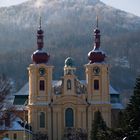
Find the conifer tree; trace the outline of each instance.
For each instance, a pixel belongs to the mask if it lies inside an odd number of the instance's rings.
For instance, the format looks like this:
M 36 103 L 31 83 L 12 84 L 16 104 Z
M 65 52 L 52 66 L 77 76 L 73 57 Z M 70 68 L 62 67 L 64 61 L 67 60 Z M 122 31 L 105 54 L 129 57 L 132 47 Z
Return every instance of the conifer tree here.
M 92 123 L 91 138 L 91 140 L 102 140 L 104 137 L 104 140 L 105 140 L 109 139 L 107 137 L 107 134 L 108 136 L 107 131 L 108 128 L 104 120 L 103 119 L 101 114 L 100 111 L 96 111 L 94 114 L 94 119 Z
M 126 122 L 126 132 L 129 138 L 130 137 L 134 137 L 130 139 L 132 139 L 139 140 L 140 138 L 140 75 L 136 80 L 136 82 L 133 95 L 131 96 L 130 101 L 126 108 L 125 112 Z

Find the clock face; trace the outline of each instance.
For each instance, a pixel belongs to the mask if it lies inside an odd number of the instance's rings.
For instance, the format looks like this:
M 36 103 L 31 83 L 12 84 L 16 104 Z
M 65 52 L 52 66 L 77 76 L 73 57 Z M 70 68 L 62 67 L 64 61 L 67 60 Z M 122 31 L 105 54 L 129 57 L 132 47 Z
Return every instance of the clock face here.
M 100 73 L 100 68 L 98 67 L 94 67 L 93 69 L 93 73 L 97 75 Z
M 39 71 L 40 76 L 46 75 L 45 74 L 45 69 L 44 68 L 40 68 Z

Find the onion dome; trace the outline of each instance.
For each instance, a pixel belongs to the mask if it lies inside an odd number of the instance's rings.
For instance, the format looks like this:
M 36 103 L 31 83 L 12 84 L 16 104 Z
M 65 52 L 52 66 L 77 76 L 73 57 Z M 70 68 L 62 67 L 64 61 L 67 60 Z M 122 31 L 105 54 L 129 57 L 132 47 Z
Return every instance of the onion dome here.
M 70 57 L 68 57 L 65 61 L 65 67 L 73 67 L 74 66 L 74 62 L 72 58 Z
M 89 63 L 91 64 L 94 63 L 99 63 L 104 62 L 106 56 L 104 52 L 102 50 L 101 52 L 100 45 L 100 30 L 98 28 L 98 18 L 97 21 L 97 26 L 95 30 L 94 31 L 94 37 L 95 43 L 94 41 L 94 46 L 93 50 L 88 53 L 88 57 L 90 61 Z
M 36 51 L 32 54 L 32 61 L 36 64 L 46 63 L 45 64 L 48 62 L 50 56 L 44 51 L 43 50 L 44 43 L 43 39 L 44 37 L 44 33 L 42 29 L 41 28 L 41 17 L 40 20 L 40 25 L 37 31 L 37 47 L 38 47 Z

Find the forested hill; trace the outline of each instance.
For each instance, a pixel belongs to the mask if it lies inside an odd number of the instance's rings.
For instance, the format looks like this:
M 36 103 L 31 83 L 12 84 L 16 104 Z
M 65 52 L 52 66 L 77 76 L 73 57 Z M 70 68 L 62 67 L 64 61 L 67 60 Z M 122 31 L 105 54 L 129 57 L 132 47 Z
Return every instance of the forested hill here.
M 45 48 L 51 55 L 50 61 L 49 63 L 55 66 L 53 78 L 56 79 L 60 78 L 63 74 L 64 61 L 66 57 L 70 56 L 74 58 L 77 69 L 77 74 L 80 79 L 85 79 L 84 68 L 84 64 L 88 63 L 87 54 L 92 49 L 93 43 L 93 30 L 96 25 L 96 16 L 99 15 L 99 25 L 101 32 L 102 37 L 101 41 L 101 45 L 102 49 L 106 51 L 108 56 L 108 61 L 111 65 L 111 71 L 110 76 L 112 85 L 117 89 L 131 89 L 135 80 L 135 76 L 139 73 L 140 65 L 139 53 L 140 51 L 140 18 L 131 14 L 115 9 L 106 5 L 98 0 L 32 0 L 16 6 L 12 6 L 7 8 L 0 8 L 0 73 L 4 73 L 11 77 L 16 83 L 19 89 L 28 79 L 27 68 L 31 61 L 30 57 L 32 53 L 36 48 L 36 30 L 38 26 L 39 16 L 40 14 L 42 17 L 42 26 L 44 30 L 45 34 Z

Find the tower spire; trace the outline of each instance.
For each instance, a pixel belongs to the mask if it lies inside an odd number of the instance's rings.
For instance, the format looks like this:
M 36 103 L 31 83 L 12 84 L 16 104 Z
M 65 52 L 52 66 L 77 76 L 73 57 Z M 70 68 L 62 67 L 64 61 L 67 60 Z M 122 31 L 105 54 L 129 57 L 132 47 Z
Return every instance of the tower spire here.
M 96 16 L 96 28 L 98 28 L 98 16 Z
M 40 16 L 39 23 L 39 27 L 37 31 L 37 42 L 38 50 L 41 50 L 43 48 L 44 44 L 44 40 L 43 39 L 44 37 L 44 33 L 42 29 L 42 20 Z
M 37 50 L 33 53 L 32 58 L 33 62 L 37 64 L 41 64 L 42 63 L 46 64 L 48 62 L 50 55 L 46 53 L 48 52 L 43 51 L 44 43 L 44 31 L 42 29 L 42 21 L 40 16 L 39 22 L 39 26 L 37 32 Z
M 100 45 L 100 31 L 98 25 L 99 25 L 98 16 L 96 18 L 96 29 L 94 31 L 94 49 L 99 49 Z
M 40 15 L 39 26 L 40 30 L 42 26 L 42 19 Z
M 89 63 L 92 64 L 93 63 L 97 63 L 98 62 L 99 63 L 104 61 L 106 56 L 104 52 L 101 51 L 100 46 L 100 31 L 98 25 L 99 24 L 98 19 L 98 15 L 96 18 L 96 28 L 94 30 L 94 45 L 93 50 L 88 53 L 88 57 L 90 61 Z

